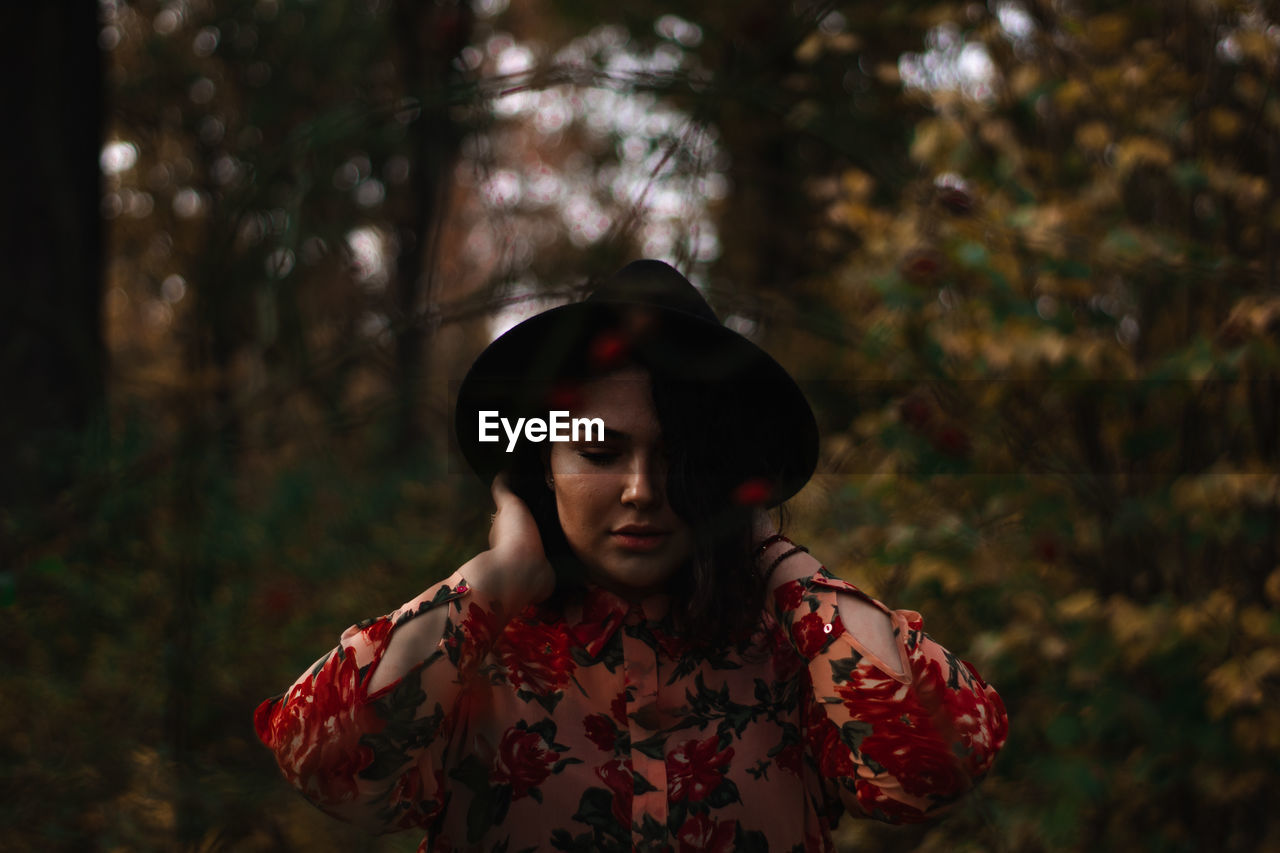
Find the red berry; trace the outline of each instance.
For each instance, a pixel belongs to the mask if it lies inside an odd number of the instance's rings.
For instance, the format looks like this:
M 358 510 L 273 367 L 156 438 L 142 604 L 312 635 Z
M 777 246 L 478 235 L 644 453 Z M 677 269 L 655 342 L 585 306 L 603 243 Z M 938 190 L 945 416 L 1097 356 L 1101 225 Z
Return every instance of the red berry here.
M 945 186 L 938 189 L 937 198 L 942 207 L 952 214 L 959 216 L 967 216 L 972 212 L 974 205 L 974 200 L 971 194 L 966 190 L 958 187 Z
M 926 399 L 918 394 L 910 394 L 899 403 L 899 418 L 912 429 L 919 431 L 927 427 L 932 419 L 932 407 Z
M 966 457 L 970 450 L 970 443 L 967 434 L 957 426 L 948 425 L 941 428 L 933 437 L 933 444 L 941 453 L 958 458 Z
M 1060 551 L 1060 545 L 1056 537 L 1049 534 L 1039 534 L 1033 543 L 1033 550 L 1035 555 L 1040 561 L 1045 562 L 1052 563 L 1057 561 Z
M 900 267 L 901 274 L 909 280 L 918 283 L 926 283 L 935 279 L 940 273 L 942 269 L 942 257 L 935 251 L 927 249 L 912 251 L 902 261 Z

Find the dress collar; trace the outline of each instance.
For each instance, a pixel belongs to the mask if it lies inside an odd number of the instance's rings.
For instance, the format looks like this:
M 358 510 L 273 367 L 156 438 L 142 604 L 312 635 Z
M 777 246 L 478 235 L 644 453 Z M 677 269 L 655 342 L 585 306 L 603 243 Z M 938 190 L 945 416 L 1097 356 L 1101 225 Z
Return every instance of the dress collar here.
M 633 603 L 597 585 L 590 584 L 569 598 L 563 609 L 565 622 L 573 636 L 591 657 L 597 657 L 622 624 L 640 625 L 660 623 L 669 615 L 671 596 L 666 593 L 655 593 Z

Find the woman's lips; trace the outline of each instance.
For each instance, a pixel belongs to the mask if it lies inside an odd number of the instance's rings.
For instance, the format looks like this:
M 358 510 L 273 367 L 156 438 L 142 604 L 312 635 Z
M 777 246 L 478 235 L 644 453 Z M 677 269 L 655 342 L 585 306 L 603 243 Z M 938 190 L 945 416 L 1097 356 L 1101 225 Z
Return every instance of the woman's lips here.
M 655 550 L 663 545 L 669 536 L 667 532 L 657 530 L 635 529 L 623 529 L 611 531 L 611 536 L 615 542 L 625 549 L 636 551 L 650 551 Z

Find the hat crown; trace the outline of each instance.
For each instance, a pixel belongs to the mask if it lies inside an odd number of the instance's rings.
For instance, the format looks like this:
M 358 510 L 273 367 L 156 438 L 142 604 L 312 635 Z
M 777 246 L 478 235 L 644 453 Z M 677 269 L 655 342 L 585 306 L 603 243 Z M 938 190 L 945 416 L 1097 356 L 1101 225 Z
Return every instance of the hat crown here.
M 682 397 L 682 418 L 696 409 L 715 416 L 752 448 L 740 458 L 720 460 L 746 477 L 761 478 L 772 486 L 765 505 L 774 506 L 798 492 L 812 475 L 818 460 L 818 426 L 805 395 L 786 370 L 746 337 L 723 325 L 697 288 L 670 265 L 653 259 L 633 262 L 600 283 L 587 298 L 553 308 L 520 322 L 492 342 L 476 359 L 459 388 L 454 420 L 456 438 L 469 464 L 486 483 L 513 463 L 509 446 L 486 437 L 482 442 L 477 424 L 480 413 L 493 411 L 538 416 L 546 407 L 566 367 L 606 372 L 620 354 L 634 358 L 642 367 L 696 393 L 700 387 L 709 393 L 695 398 Z M 698 421 L 712 431 L 706 418 Z
M 597 287 L 585 301 L 590 302 L 616 302 L 646 305 L 667 310 L 676 310 L 705 321 L 719 324 L 719 319 L 696 287 L 674 268 L 663 261 L 646 259 L 632 262 Z

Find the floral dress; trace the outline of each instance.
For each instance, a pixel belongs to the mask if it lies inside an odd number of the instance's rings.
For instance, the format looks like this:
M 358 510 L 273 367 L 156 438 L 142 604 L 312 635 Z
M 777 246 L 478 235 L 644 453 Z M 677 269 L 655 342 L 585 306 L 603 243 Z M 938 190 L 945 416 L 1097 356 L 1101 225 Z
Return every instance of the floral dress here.
M 417 827 L 426 833 L 420 850 L 702 851 L 833 850 L 832 831 L 843 813 L 895 822 L 927 820 L 980 780 L 1006 739 L 1007 720 L 1002 701 L 973 668 L 930 639 L 914 611 L 891 611 L 823 569 L 777 588 L 749 645 L 704 656 L 692 653 L 670 632 L 669 599 L 659 595 L 632 605 L 599 587 L 588 587 L 557 608 L 531 607 L 504 623 L 458 572 L 390 615 L 348 628 L 337 647 L 282 695 L 262 703 L 254 716 L 258 737 L 273 750 L 287 779 L 325 812 L 380 832 Z M 437 647 L 405 676 L 371 694 L 366 688 L 396 628 L 436 607 L 447 609 L 444 631 Z M 839 592 L 863 597 L 891 616 L 901 660 L 890 668 L 861 646 L 841 625 L 836 599 Z

